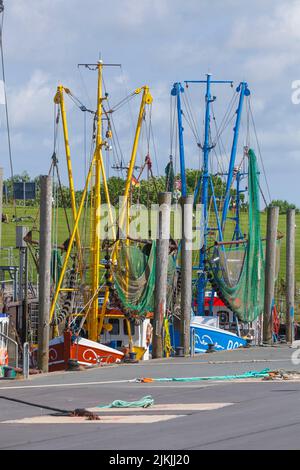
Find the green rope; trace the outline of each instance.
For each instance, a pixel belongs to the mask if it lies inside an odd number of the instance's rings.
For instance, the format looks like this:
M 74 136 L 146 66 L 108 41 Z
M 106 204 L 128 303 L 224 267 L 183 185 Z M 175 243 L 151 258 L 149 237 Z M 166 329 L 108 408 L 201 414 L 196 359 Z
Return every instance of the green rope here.
M 154 404 L 154 400 L 151 395 L 150 396 L 146 396 L 137 401 L 128 402 L 120 400 L 116 400 L 114 401 L 108 405 L 100 406 L 96 406 L 99 408 L 136 408 L 138 407 L 143 408 L 147 408 L 153 405 Z
M 218 380 L 222 381 L 223 380 L 244 379 L 253 378 L 261 378 L 269 376 L 270 369 L 266 368 L 261 371 L 250 371 L 242 374 L 232 375 L 217 376 L 201 377 L 171 378 L 157 378 L 151 379 L 151 381 L 160 382 L 194 382 L 199 381 Z M 143 380 L 138 381 L 144 381 Z

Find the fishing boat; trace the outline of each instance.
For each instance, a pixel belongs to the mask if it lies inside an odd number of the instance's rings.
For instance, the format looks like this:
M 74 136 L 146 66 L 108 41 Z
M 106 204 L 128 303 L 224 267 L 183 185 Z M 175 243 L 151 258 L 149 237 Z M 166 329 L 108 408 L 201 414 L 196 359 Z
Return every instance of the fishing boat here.
M 194 316 L 191 321 L 190 327 L 191 329 L 191 342 L 194 353 L 204 353 L 209 350 L 222 351 L 236 349 L 242 347 L 246 347 L 248 343 L 246 339 L 244 339 L 232 332 L 219 327 L 218 324 L 218 317 L 211 316 L 213 317 Z
M 95 366 L 103 364 L 120 363 L 124 357 L 124 353 L 121 351 L 100 343 L 92 341 L 82 337 L 74 335 L 71 330 L 65 330 L 63 335 L 53 338 L 49 343 L 49 372 L 61 371 L 70 368 L 72 362 L 82 366 L 89 367 Z M 33 367 L 37 367 L 37 356 L 38 352 L 36 348 L 33 352 Z
M 232 80 L 213 80 L 211 74 L 207 74 L 205 80 L 190 80 L 175 83 L 171 91 L 171 135 L 177 135 L 180 164 L 180 184 L 182 197 L 186 197 L 188 193 L 185 139 L 188 134 L 183 130 L 187 127 L 201 155 L 197 181 L 194 190 L 194 207 L 201 203 L 203 222 L 203 236 L 198 247 L 198 255 L 194 264 L 191 334 L 196 353 L 204 352 L 213 346 L 215 350 L 228 350 L 246 346 L 250 340 L 257 337 L 254 331 L 263 311 L 264 269 L 264 256 L 260 228 L 259 191 L 259 174 L 255 153 L 250 147 L 249 121 L 253 118 L 250 103 L 250 92 L 247 82 L 242 82 L 234 89 Z M 219 127 L 214 109 L 216 98 L 212 93 L 212 87 L 226 86 L 227 83 L 233 90 L 231 101 Z M 201 120 L 193 114 L 194 101 L 190 94 L 190 88 L 205 85 L 205 103 L 203 115 L 204 129 L 204 136 L 202 141 L 197 124 Z M 220 161 L 224 161 L 224 145 L 220 138 L 231 121 L 234 121 L 232 144 L 227 168 L 220 168 Z M 248 233 L 244 234 L 241 221 L 241 209 L 246 193 L 248 197 Z M 243 109 L 246 108 L 248 125 L 247 134 L 244 138 L 247 144 L 239 144 Z M 224 189 L 222 194 L 217 194 L 217 186 Z M 179 334 L 175 335 L 175 347 L 179 344 L 178 340 Z M 172 154 L 169 165 L 173 164 Z M 240 161 L 236 162 L 240 152 Z M 171 149 L 175 146 L 171 141 Z M 218 147 L 220 155 L 216 154 Z
M 54 99 L 56 112 L 55 133 L 56 137 L 62 124 L 68 173 L 72 220 L 68 220 L 69 238 L 63 243 L 57 243 L 58 224 L 53 227 L 55 241 L 52 253 L 52 299 L 50 311 L 51 330 L 53 334 L 49 348 L 49 371 L 61 370 L 67 367 L 69 361 L 76 361 L 83 366 L 92 366 L 99 363 L 118 363 L 126 358 L 148 360 L 152 332 L 147 301 L 142 304 L 138 301 L 147 281 L 140 272 L 143 282 L 136 280 L 135 285 L 130 276 L 130 265 L 137 273 L 138 269 L 144 269 L 145 254 L 134 243 L 131 249 L 127 227 L 124 241 L 116 236 L 116 227 L 129 226 L 129 205 L 134 187 L 138 185 L 144 168 L 152 175 L 150 155 L 147 156 L 136 179 L 133 173 L 136 167 L 136 159 L 142 127 L 148 125 L 147 108 L 151 108 L 152 98 L 148 85 L 137 89 L 114 107 L 110 107 L 108 93 L 104 91 L 103 72 L 106 67 L 119 67 L 119 64 L 106 64 L 99 60 L 96 64 L 83 64 L 86 69 L 97 72 L 97 102 L 96 111 L 89 110 L 67 87 L 59 84 Z M 129 164 L 125 166 L 123 161 L 114 167 L 127 171 L 123 197 L 124 208 L 120 208 L 118 222 L 113 215 L 115 210 L 112 205 L 103 153 L 111 150 L 116 138 L 115 133 L 114 112 L 136 96 L 141 96 L 140 104 L 134 140 Z M 66 104 L 66 97 L 70 98 L 77 106 L 79 110 L 91 116 L 92 132 L 92 154 L 90 163 L 86 168 L 85 186 L 79 203 L 75 200 L 74 178 L 72 165 Z M 56 188 L 60 192 L 60 178 L 57 154 L 57 140 L 55 136 L 54 149 L 50 171 Z M 30 245 L 31 251 L 39 245 L 31 235 L 26 237 L 26 242 Z M 102 203 L 106 203 L 107 220 L 103 221 Z M 109 233 L 100 234 L 99 228 L 107 225 Z M 152 281 L 148 298 L 152 297 L 154 285 Z M 52 220 L 57 220 L 57 207 Z M 89 222 L 89 233 L 85 228 Z M 38 254 L 35 260 L 38 267 Z M 132 255 L 135 261 L 130 264 Z M 132 292 L 133 284 L 137 288 Z M 100 192 L 104 191 L 104 199 Z M 67 219 L 67 207 L 65 213 Z

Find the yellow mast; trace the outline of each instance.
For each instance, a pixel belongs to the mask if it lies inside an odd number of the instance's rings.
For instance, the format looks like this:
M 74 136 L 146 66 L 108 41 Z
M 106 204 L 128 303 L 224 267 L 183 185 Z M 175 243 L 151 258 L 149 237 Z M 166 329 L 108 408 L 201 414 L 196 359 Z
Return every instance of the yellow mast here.
M 129 226 L 129 196 L 135 163 L 142 124 L 145 110 L 145 106 L 151 104 L 153 101 L 153 99 L 148 86 L 145 86 L 135 90 L 135 94 L 139 94 L 143 89 L 143 94 L 141 102 L 138 120 L 135 135 L 127 177 L 124 195 L 124 205 L 120 215 L 119 222 L 119 226 L 123 228 L 125 219 L 127 216 L 126 225 L 126 233 Z M 104 301 L 102 307 L 99 321 L 99 325 L 98 334 L 100 335 L 102 330 L 104 318 L 109 297 L 109 288 L 107 287 L 105 291 Z M 115 244 L 112 256 L 112 264 L 116 261 L 117 256 L 117 252 L 119 243 L 118 242 Z
M 92 203 L 91 214 L 91 244 L 90 248 L 91 256 L 91 294 L 90 298 L 93 299 L 88 309 L 88 327 L 89 339 L 97 341 L 103 326 L 103 321 L 109 296 L 109 290 L 107 286 L 104 301 L 100 315 L 99 316 L 98 295 L 100 276 L 100 255 L 101 251 L 100 238 L 101 233 L 100 229 L 101 209 L 101 174 L 113 235 L 115 235 L 114 222 L 112 215 L 110 200 L 102 152 L 102 148 L 105 143 L 102 137 L 102 121 L 103 111 L 102 107 L 103 101 L 108 98 L 103 95 L 102 88 L 103 64 L 100 60 L 97 65 L 98 75 L 97 112 L 96 110 L 97 124 L 96 147 L 87 177 L 83 194 L 77 212 L 71 161 L 71 155 L 69 143 L 68 130 L 63 95 L 64 90 L 67 94 L 69 90 L 61 86 L 59 87 L 55 98 L 55 102 L 60 104 L 63 124 L 67 162 L 69 178 L 72 209 L 74 220 L 74 226 L 58 283 L 51 307 L 50 314 L 50 322 L 53 318 L 56 304 L 58 300 L 59 293 L 65 290 L 62 285 L 75 238 L 77 243 L 78 251 L 81 246 L 78 227 L 92 175 L 94 179 L 91 186 L 91 199 Z M 120 216 L 119 225 L 123 227 L 126 216 L 126 234 L 129 226 L 129 196 L 141 129 L 144 116 L 145 106 L 152 103 L 153 99 L 150 93 L 148 85 L 135 90 L 135 94 L 143 93 L 131 156 L 127 177 L 124 196 L 125 204 Z M 115 262 L 117 255 L 118 243 L 117 241 L 113 253 L 113 262 Z
M 90 313 L 88 319 L 89 340 L 97 341 L 98 337 L 98 295 L 95 295 L 99 288 L 100 275 L 99 275 L 101 246 L 100 243 L 100 238 L 101 232 L 100 228 L 101 208 L 101 183 L 100 179 L 102 174 L 103 185 L 105 196 L 108 207 L 110 222 L 114 235 L 114 222 L 111 209 L 110 199 L 105 169 L 102 152 L 102 148 L 105 143 L 102 137 L 102 117 L 103 113 L 102 108 L 102 102 L 108 98 L 103 97 L 102 87 L 103 65 L 102 61 L 98 61 L 98 85 L 97 108 L 96 117 L 97 115 L 97 130 L 95 156 L 95 181 L 93 198 L 94 202 L 92 228 L 92 237 L 93 237 L 91 249 L 91 294 L 94 299 L 91 305 Z
M 69 141 L 69 135 L 67 122 L 65 105 L 64 98 L 64 91 L 68 94 L 70 93 L 69 89 L 65 88 L 61 85 L 59 85 L 54 100 L 56 104 L 60 105 L 64 137 L 65 149 L 68 173 L 70 193 L 72 213 L 73 217 L 73 222 L 75 222 L 77 215 L 77 209 L 76 204 L 74 183 L 72 167 L 71 158 L 71 153 Z M 76 234 L 76 241 L 78 252 L 79 266 L 79 270 L 82 274 L 82 255 L 80 235 L 78 228 L 77 227 Z
M 97 105 L 97 110 L 96 114 L 97 120 L 97 130 L 95 156 L 95 183 L 93 189 L 94 194 L 93 195 L 94 204 L 93 211 L 92 232 L 91 261 L 91 294 L 94 298 L 91 307 L 88 319 L 88 325 L 89 339 L 96 341 L 97 339 L 98 302 L 98 295 L 95 294 L 99 287 L 99 276 L 100 254 L 100 229 L 101 183 L 100 179 L 101 177 L 102 143 L 102 80 L 103 66 L 102 62 L 98 62 L 98 82 Z

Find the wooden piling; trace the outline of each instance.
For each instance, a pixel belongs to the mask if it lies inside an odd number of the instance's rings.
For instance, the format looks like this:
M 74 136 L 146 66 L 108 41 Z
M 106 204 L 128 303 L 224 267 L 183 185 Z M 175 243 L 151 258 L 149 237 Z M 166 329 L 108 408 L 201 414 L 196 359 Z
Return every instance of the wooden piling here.
M 294 341 L 294 315 L 295 293 L 295 209 L 288 209 L 287 213 L 286 224 L 286 340 L 290 343 Z
M 49 323 L 50 301 L 50 289 L 51 277 L 50 273 L 51 269 L 51 233 L 52 211 L 52 180 L 51 176 L 40 176 L 40 237 L 39 241 L 40 245 L 39 266 L 39 315 L 38 338 L 38 368 L 44 372 L 48 372 L 49 360 Z
M 153 358 L 161 358 L 163 355 L 163 323 L 166 312 L 167 288 L 168 261 L 170 233 L 170 225 L 171 193 L 164 192 L 159 194 L 158 199 L 159 207 L 158 234 L 156 250 L 156 273 L 155 290 L 154 313 L 153 349 Z
M 265 274 L 265 292 L 264 305 L 263 328 L 263 343 L 269 345 L 273 343 L 273 314 L 272 310 L 274 299 L 276 260 L 276 254 L 277 232 L 279 211 L 279 207 L 273 206 L 269 206 L 267 212 L 267 224 L 266 247 Z
M 186 356 L 190 354 L 190 325 L 192 301 L 192 239 L 193 217 L 193 196 L 188 196 L 183 198 L 182 199 L 182 230 L 181 253 L 181 326 L 180 331 L 181 343 L 181 347 L 183 347 L 184 355 Z

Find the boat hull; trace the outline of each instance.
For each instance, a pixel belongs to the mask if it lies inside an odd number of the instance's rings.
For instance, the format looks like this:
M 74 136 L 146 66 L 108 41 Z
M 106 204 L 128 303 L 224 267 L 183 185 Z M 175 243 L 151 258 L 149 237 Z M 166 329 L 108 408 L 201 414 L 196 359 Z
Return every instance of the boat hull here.
M 120 351 L 102 344 L 79 337 L 74 338 L 70 332 L 66 331 L 63 336 L 55 338 L 49 342 L 49 372 L 64 370 L 68 368 L 71 360 L 75 361 L 80 365 L 88 367 L 95 366 L 103 363 L 107 364 L 118 363 L 124 358 L 124 354 Z M 37 356 L 37 349 L 34 353 L 35 363 Z
M 208 325 L 202 324 L 197 323 L 197 321 L 191 321 L 191 336 L 194 337 L 195 353 L 205 353 L 209 348 L 209 344 L 214 344 L 214 351 L 220 351 L 231 350 L 247 346 L 247 341 L 233 333 L 219 328 Z

